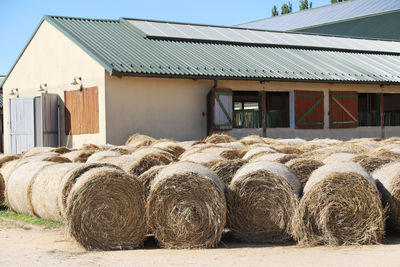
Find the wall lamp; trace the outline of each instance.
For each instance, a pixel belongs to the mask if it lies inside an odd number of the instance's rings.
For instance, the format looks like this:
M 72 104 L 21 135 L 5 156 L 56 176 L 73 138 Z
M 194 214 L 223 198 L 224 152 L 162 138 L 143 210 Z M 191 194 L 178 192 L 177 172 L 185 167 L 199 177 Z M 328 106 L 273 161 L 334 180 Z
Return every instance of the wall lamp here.
M 40 84 L 40 89 L 37 91 L 42 92 L 48 93 L 47 92 L 47 87 L 48 89 L 47 83 L 42 83 L 44 84 Z
M 9 95 L 11 96 L 15 96 L 16 94 L 17 99 L 19 97 L 19 93 L 18 88 L 13 88 L 10 93 Z
M 80 85 L 80 91 L 83 87 L 82 80 L 82 78 L 78 76 L 75 76 L 72 83 L 70 84 L 73 85 Z

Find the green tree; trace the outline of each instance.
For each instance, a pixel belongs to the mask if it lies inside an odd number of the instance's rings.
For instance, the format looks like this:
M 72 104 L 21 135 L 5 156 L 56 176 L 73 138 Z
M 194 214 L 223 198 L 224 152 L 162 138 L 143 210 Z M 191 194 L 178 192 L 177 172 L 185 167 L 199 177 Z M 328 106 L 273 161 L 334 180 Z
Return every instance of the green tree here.
M 312 8 L 312 4 L 311 0 L 309 4 L 308 0 L 300 0 L 299 4 L 300 4 L 299 6 L 300 10 L 310 9 Z
M 278 16 L 279 15 L 278 10 L 275 4 L 272 9 L 272 16 Z
M 284 3 L 281 8 L 281 14 L 285 14 L 292 13 L 292 3 L 289 1 L 288 3 Z
M 348 0 L 331 0 L 331 4 L 334 4 L 335 3 L 347 1 Z

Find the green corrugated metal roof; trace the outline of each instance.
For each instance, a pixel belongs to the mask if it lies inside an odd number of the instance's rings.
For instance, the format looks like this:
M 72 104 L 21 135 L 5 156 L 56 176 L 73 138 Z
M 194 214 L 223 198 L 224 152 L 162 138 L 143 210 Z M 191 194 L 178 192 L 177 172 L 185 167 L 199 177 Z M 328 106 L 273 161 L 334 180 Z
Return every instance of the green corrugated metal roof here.
M 294 32 L 301 32 L 325 34 L 330 34 L 344 36 L 361 37 L 365 37 L 381 39 L 385 39 L 400 40 L 400 11 L 393 12 L 365 17 L 350 20 L 342 21 L 331 23 L 308 27 L 294 30 Z
M 284 46 L 226 42 L 215 42 L 211 40 L 201 40 L 161 38 L 147 38 L 145 34 L 124 19 L 116 20 L 101 20 L 46 16 L 45 19 L 76 43 L 113 75 L 127 75 L 138 76 L 225 79 L 278 80 L 332 82 L 375 83 L 400 83 L 400 54 L 396 53 L 391 54 L 374 52 L 364 53 L 353 51 L 326 50 L 321 48 Z M 284 38 L 286 33 L 281 33 Z

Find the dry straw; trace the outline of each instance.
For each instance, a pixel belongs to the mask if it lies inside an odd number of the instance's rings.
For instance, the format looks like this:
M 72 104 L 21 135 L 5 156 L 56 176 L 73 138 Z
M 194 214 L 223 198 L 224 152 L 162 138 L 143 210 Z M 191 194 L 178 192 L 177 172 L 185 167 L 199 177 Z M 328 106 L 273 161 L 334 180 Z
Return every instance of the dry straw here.
M 105 150 L 107 151 L 100 151 L 93 154 L 88 158 L 86 162 L 88 163 L 92 163 L 101 162 L 103 159 L 113 157 L 117 157 L 122 155 L 119 152 L 115 151 Z
M 226 205 L 223 186 L 215 173 L 204 167 L 198 164 L 187 162 L 179 162 L 170 165 L 160 171 L 152 183 L 147 205 L 146 212 L 150 229 L 162 247 L 171 248 L 206 248 L 215 246 L 219 243 L 225 225 L 226 213 Z
M 265 161 L 269 161 L 276 162 L 284 164 L 289 161 L 299 157 L 295 154 L 291 154 L 277 153 L 272 153 L 268 154 L 265 154 L 257 156 L 258 157 L 254 157 L 249 161 L 252 162 Z
M 242 159 L 237 159 L 233 160 L 224 160 L 217 163 L 213 166 L 212 166 L 211 170 L 215 172 L 219 178 L 226 187 L 229 186 L 230 183 L 233 177 L 239 168 L 240 169 L 245 163 L 246 165 L 247 161 Z
M 244 138 L 240 139 L 240 142 L 245 145 L 260 144 L 265 144 L 265 141 L 260 136 L 256 135 L 249 135 L 251 136 L 242 137 Z
M 146 234 L 145 205 L 144 190 L 142 185 L 138 180 L 117 167 L 104 166 L 97 168 L 93 168 L 81 174 L 72 187 L 67 199 L 67 222 L 69 233 L 85 248 L 91 250 L 112 250 L 131 249 L 139 247 L 142 243 Z
M 310 176 L 313 171 L 324 165 L 323 162 L 315 160 L 306 159 L 302 158 L 297 158 L 289 161 L 285 164 L 298 178 L 302 187 L 303 189 Z
M 166 151 L 170 153 L 177 158 L 183 153 L 187 150 L 184 148 L 176 142 L 167 140 L 168 141 L 164 141 L 156 142 L 152 145 L 152 147 L 159 148 Z
M 228 188 L 226 194 L 227 198 L 228 214 L 227 224 L 235 237 L 241 241 L 250 242 L 263 242 L 278 243 L 285 242 L 291 239 L 290 223 L 296 207 L 298 195 L 300 191 L 300 184 L 297 178 L 287 167 L 282 164 L 273 162 L 254 162 L 245 165 L 237 171 Z
M 33 214 L 39 217 L 55 221 L 63 221 L 63 218 L 61 210 L 58 204 L 58 196 L 60 184 L 62 180 L 66 173 L 82 165 L 79 163 L 63 163 L 59 164 L 49 165 L 40 170 L 35 179 L 32 186 L 31 201 L 33 209 Z
M 223 161 L 225 159 L 215 154 L 213 154 L 198 152 L 200 153 L 195 153 L 182 158 L 180 159 L 183 161 L 188 161 L 200 164 L 208 168 L 210 168 L 219 162 Z
M 97 152 L 96 150 L 76 150 L 74 151 L 73 151 L 63 154 L 63 157 L 67 158 L 72 162 L 78 162 L 82 163 L 86 162 L 89 157 L 93 154 Z
M 357 154 L 349 153 L 336 153 L 332 154 L 323 160 L 324 165 L 325 164 L 329 164 L 344 161 L 352 161 L 352 160 L 356 155 Z
M 365 244 L 374 244 L 380 242 L 384 233 L 384 212 L 374 180 L 364 169 L 357 164 L 352 162 L 339 162 L 339 163 L 323 166 L 313 172 L 304 188 L 304 194 L 301 200 L 292 223 L 293 233 L 294 238 L 301 245 L 342 245 Z
M 19 159 L 19 157 L 18 155 L 6 154 L 0 154 L 0 168 L 1 168 L 8 162 Z M 6 182 L 1 171 L 0 172 L 0 203 L 4 201 L 5 199 L 5 194 Z
M 212 135 L 207 137 L 204 141 L 207 143 L 219 144 L 220 143 L 226 143 L 235 142 L 236 140 L 232 137 L 228 135 L 224 134 L 212 134 Z
M 160 171 L 165 168 L 165 165 L 157 165 L 159 166 L 154 166 L 140 175 L 138 178 L 141 183 L 142 183 L 144 187 L 145 193 L 146 198 L 147 198 L 150 192 L 150 185 Z
M 33 209 L 31 195 L 32 197 L 32 187 L 39 172 L 47 166 L 54 164 L 56 164 L 52 162 L 40 161 L 32 161 L 19 166 L 15 169 L 11 174 L 8 180 L 7 185 L 7 204 L 9 208 L 18 213 L 22 213 L 27 214 L 32 216 L 35 215 Z
M 136 148 L 145 147 L 150 146 L 153 142 L 157 141 L 155 139 L 146 135 L 142 135 L 137 133 L 128 138 L 128 139 L 125 144 L 125 145 L 130 146 Z
M 380 157 L 370 157 L 366 156 L 368 157 L 360 158 L 358 161 L 354 160 L 357 163 L 364 168 L 367 172 L 371 174 L 382 166 L 392 162 L 396 160 L 388 158 Z
M 126 146 L 113 146 L 113 147 L 108 150 L 111 151 L 115 151 L 121 154 L 122 155 L 128 155 L 134 152 L 136 149 L 132 147 Z
M 380 191 L 382 195 L 382 199 L 385 207 L 388 207 L 388 225 L 391 229 L 396 231 L 400 231 L 400 201 L 399 203 L 400 195 L 400 162 L 394 162 L 385 165 L 373 172 L 372 176 L 377 180 L 377 184 Z
M 244 160 L 250 160 L 257 157 L 265 154 L 276 153 L 276 151 L 268 146 L 261 146 L 259 147 L 253 147 L 246 152 L 243 157 Z

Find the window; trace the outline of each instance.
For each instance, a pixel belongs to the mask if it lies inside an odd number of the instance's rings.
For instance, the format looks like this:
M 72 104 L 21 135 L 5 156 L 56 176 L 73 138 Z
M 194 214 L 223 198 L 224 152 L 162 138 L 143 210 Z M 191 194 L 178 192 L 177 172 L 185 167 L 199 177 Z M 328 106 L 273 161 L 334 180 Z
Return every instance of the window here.
M 261 106 L 259 104 L 259 93 L 255 91 L 233 91 L 234 111 L 234 123 L 233 128 L 262 128 L 262 123 L 260 115 Z
M 359 93 L 358 96 L 358 114 L 359 126 L 378 126 L 380 123 L 380 99 L 378 94 L 374 93 Z
M 267 128 L 289 127 L 289 92 L 266 92 L 266 122 Z
M 383 103 L 384 109 L 384 125 L 387 126 L 400 126 L 400 94 L 384 94 L 384 99 Z
M 81 90 L 67 91 L 64 92 L 65 100 L 65 131 L 67 135 L 72 134 L 85 134 L 98 133 L 99 131 L 98 99 L 98 87 L 93 87 L 91 88 L 85 88 Z

